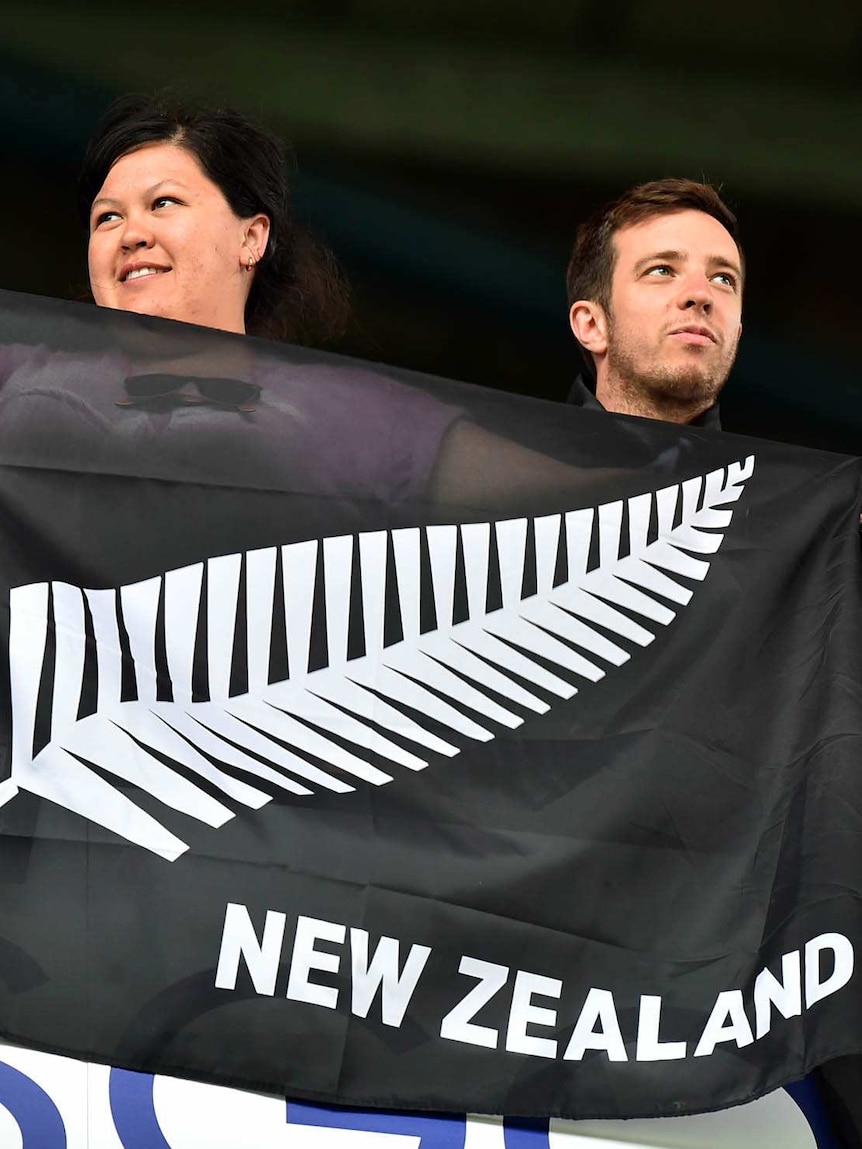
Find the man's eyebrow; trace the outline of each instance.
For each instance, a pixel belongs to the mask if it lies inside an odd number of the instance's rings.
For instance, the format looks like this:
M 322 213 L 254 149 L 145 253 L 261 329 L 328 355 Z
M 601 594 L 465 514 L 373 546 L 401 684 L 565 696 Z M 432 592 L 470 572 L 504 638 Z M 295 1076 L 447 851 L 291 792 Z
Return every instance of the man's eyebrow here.
M 183 189 L 187 187 L 181 180 L 170 177 L 161 180 L 143 191 L 143 196 L 146 198 L 154 194 L 165 185 L 172 185 Z M 99 205 L 117 205 L 120 201 L 112 197 L 97 197 L 92 204 L 92 209 Z
M 713 268 L 726 268 L 732 271 L 738 278 L 742 279 L 742 271 L 739 262 L 726 256 L 714 255 L 707 256 L 707 265 Z
M 635 263 L 634 272 L 638 273 L 651 264 L 665 262 L 684 262 L 688 257 L 688 253 L 680 250 L 665 250 L 649 254 Z M 706 257 L 707 266 L 713 269 L 725 268 L 731 271 L 741 280 L 742 276 L 741 267 L 737 260 L 721 255 L 714 254 Z
M 687 253 L 679 250 L 666 250 L 652 253 L 637 261 L 634 270 L 637 272 L 654 262 L 673 262 L 684 261 L 687 257 Z

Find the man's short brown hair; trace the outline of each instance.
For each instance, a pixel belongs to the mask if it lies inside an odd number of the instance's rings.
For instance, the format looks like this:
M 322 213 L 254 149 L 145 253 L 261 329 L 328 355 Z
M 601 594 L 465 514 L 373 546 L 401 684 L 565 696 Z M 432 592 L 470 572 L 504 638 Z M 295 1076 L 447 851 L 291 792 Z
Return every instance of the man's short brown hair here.
M 619 198 L 601 209 L 579 227 L 567 272 L 567 290 L 569 307 L 579 299 L 594 300 L 609 312 L 613 274 L 617 255 L 613 239 L 615 233 L 623 228 L 640 223 L 655 216 L 672 214 L 688 210 L 700 211 L 711 216 L 724 226 L 736 243 L 744 272 L 744 257 L 740 243 L 736 218 L 713 187 L 708 184 L 680 178 L 671 178 L 641 184 L 627 191 Z

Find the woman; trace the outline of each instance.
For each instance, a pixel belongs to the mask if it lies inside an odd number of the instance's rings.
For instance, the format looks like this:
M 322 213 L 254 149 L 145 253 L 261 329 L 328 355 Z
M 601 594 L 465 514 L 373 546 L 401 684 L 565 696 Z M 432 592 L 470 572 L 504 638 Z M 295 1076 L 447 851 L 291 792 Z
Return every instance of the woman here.
M 577 488 L 581 500 L 596 479 L 608 495 L 608 472 L 579 471 L 482 428 L 483 408 L 494 426 L 493 398 L 474 396 L 472 420 L 463 416 L 463 390 L 445 403 L 446 384 L 404 385 L 390 369 L 304 355 L 296 349 L 207 335 L 202 329 L 320 346 L 344 331 L 349 315 L 348 292 L 333 257 L 291 219 L 284 147 L 275 135 L 236 112 L 184 106 L 162 97 L 126 96 L 115 103 L 98 125 L 86 151 L 79 187 L 79 212 L 88 229 L 88 260 L 92 297 L 100 307 L 183 322 L 180 328 L 102 321 L 103 348 L 113 336 L 114 348 L 95 364 L 91 352 L 32 363 L 32 354 L 3 347 L 0 440 L 8 453 L 12 439 L 27 453 L 41 448 L 71 465 L 130 466 L 134 458 L 151 473 L 219 480 L 229 466 L 232 479 L 293 490 L 296 482 L 324 497 L 343 494 L 404 504 L 418 499 L 488 511 L 529 509 L 537 498 Z M 567 421 L 556 406 L 547 421 L 556 428 Z M 506 413 L 508 427 L 520 420 Z
M 285 147 L 273 133 L 236 112 L 183 106 L 158 98 L 131 96 L 116 101 L 99 124 L 88 146 L 79 185 L 79 211 L 89 233 L 89 268 L 92 293 L 98 305 L 177 319 L 204 326 L 302 343 L 321 343 L 343 333 L 349 313 L 347 291 L 332 255 L 295 223 L 290 214 Z
M 24 346 L 3 348 L 0 432 L 5 449 L 38 450 L 71 465 L 133 466 L 141 473 L 235 481 L 308 492 L 324 497 L 346 494 L 389 502 L 425 498 L 442 442 L 462 412 L 421 390 L 398 383 L 385 373 L 284 347 L 222 337 L 250 335 L 318 346 L 342 333 L 349 317 L 348 292 L 332 255 L 291 219 L 284 147 L 275 135 L 236 112 L 183 106 L 159 97 L 125 97 L 110 107 L 87 147 L 79 188 L 79 209 L 88 229 L 88 261 L 92 296 L 99 307 L 182 322 L 183 327 L 145 326 L 117 318 L 100 326 L 103 353 L 34 355 Z
M 88 260 L 92 295 L 99 306 L 173 319 L 200 326 L 318 346 L 342 333 L 349 317 L 348 294 L 332 255 L 294 223 L 290 215 L 284 147 L 275 135 L 236 112 L 185 107 L 157 98 L 126 97 L 118 101 L 101 121 L 87 149 L 79 189 L 79 209 L 89 231 Z M 490 507 L 572 483 L 572 471 L 480 428 L 426 392 L 394 382 L 385 371 L 340 365 L 336 373 L 318 362 L 306 365 L 287 396 L 277 367 L 262 369 L 258 358 L 252 378 L 246 358 L 234 347 L 227 360 L 250 391 L 223 381 L 218 386 L 240 406 L 264 387 L 263 404 L 290 405 L 289 418 L 279 433 L 290 443 L 303 417 L 322 433 L 303 438 L 301 454 L 313 471 L 349 479 L 352 490 L 397 501 L 430 495 L 434 501 Z M 192 368 L 187 353 L 153 374 L 146 364 L 134 367 L 126 380 L 127 403 L 147 403 L 169 388 L 173 400 L 211 399 L 213 384 L 173 386 L 181 376 L 225 376 L 225 351 L 220 349 L 216 363 L 202 363 L 199 349 Z M 236 448 L 237 422 L 217 424 Z

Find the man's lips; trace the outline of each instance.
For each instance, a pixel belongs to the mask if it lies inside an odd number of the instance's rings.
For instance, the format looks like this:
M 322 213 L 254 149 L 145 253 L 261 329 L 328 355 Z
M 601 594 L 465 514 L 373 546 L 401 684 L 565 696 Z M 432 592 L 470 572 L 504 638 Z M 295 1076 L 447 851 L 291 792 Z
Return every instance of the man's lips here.
M 716 335 L 707 327 L 700 325 L 686 325 L 686 326 L 674 329 L 669 332 L 669 336 L 683 343 L 693 346 L 707 346 L 719 343 Z

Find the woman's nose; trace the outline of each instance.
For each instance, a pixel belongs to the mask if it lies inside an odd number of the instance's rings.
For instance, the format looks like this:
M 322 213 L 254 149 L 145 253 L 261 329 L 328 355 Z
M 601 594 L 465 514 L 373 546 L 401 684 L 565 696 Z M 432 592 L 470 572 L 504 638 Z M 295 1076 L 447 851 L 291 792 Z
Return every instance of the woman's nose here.
M 137 217 L 128 216 L 126 219 L 121 238 L 121 244 L 124 249 L 144 248 L 152 245 L 153 241 L 152 230 L 141 220 Z

